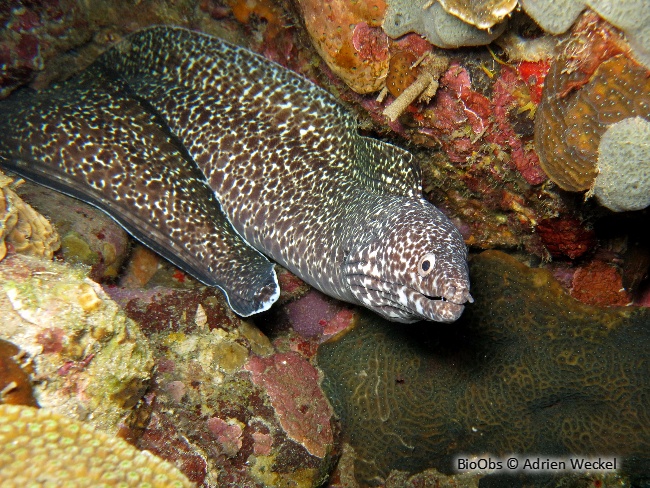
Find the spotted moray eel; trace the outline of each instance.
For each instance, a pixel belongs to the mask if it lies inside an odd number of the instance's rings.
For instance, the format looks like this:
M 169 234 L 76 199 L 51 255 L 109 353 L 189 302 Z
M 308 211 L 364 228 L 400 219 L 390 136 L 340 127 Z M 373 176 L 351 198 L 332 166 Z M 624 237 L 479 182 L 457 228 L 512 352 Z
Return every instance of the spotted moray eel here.
M 460 234 L 448 218 L 422 197 L 419 167 L 412 154 L 384 142 L 358 135 L 355 120 L 329 93 L 293 73 L 249 51 L 207 35 L 175 27 L 158 26 L 135 33 L 105 53 L 79 77 L 39 94 L 19 93 L 0 106 L 9 115 L 0 122 L 0 166 L 91 203 L 105 211 L 142 242 L 207 284 L 221 287 L 234 311 L 244 316 L 268 309 L 278 296 L 277 279 L 267 256 L 331 297 L 364 306 L 393 321 L 408 323 L 424 319 L 445 322 L 457 320 L 470 298 L 466 248 Z

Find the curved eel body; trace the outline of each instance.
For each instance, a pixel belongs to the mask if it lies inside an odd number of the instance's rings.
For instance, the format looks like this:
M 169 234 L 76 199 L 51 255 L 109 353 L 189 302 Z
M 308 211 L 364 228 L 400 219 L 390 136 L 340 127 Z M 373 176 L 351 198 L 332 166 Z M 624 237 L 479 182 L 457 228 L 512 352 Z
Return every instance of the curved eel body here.
M 466 247 L 457 229 L 439 210 L 422 198 L 419 167 L 411 154 L 391 145 L 357 134 L 355 121 L 330 94 L 297 75 L 253 53 L 210 36 L 175 27 L 154 27 L 135 33 L 104 54 L 80 79 L 86 80 L 100 76 L 110 80 L 102 85 L 118 86 L 103 103 L 114 102 L 116 89 L 124 100 L 103 117 L 110 128 L 115 118 L 125 123 L 136 113 L 149 124 L 132 124 L 130 142 L 118 141 L 112 130 L 106 130 L 109 141 L 91 143 L 124 151 L 130 161 L 134 150 L 153 165 L 149 172 L 132 175 L 141 194 L 128 194 L 139 206 L 141 221 L 158 208 L 161 194 L 179 202 L 179 209 L 163 203 L 158 222 L 147 221 L 159 232 L 147 241 L 140 223 L 124 224 L 137 213 L 123 202 L 126 189 L 108 190 L 109 180 L 86 177 L 105 163 L 112 178 L 120 180 L 131 170 L 120 158 L 100 157 L 98 151 L 78 162 L 86 136 L 63 115 L 56 117 L 40 108 L 28 107 L 56 133 L 77 131 L 74 154 L 52 159 L 35 153 L 33 129 L 0 135 L 0 163 L 29 178 L 47 171 L 68 166 L 75 168 L 50 186 L 88 200 L 107 211 L 136 236 L 204 282 L 222 287 L 235 311 L 245 315 L 267 308 L 277 298 L 275 277 L 256 250 L 273 259 L 316 288 L 333 297 L 367 307 L 391 320 L 410 323 L 421 319 L 449 322 L 457 319 L 470 298 Z M 238 255 L 221 267 L 222 257 L 210 258 L 212 249 L 202 237 L 206 225 L 195 229 L 185 221 L 183 204 L 200 208 L 194 213 L 200 223 L 211 222 L 218 249 L 228 250 L 231 245 L 249 260 L 240 262 Z M 163 234 L 169 231 L 187 232 L 194 246 L 170 246 Z M 165 173 L 181 167 L 196 187 L 189 196 L 182 175 Z M 233 306 L 232 294 L 257 302 L 245 309 Z M 98 96 L 93 92 L 85 118 L 92 118 Z M 185 262 L 218 263 L 200 272 Z M 217 203 L 204 193 L 207 184 L 213 190 Z M 55 146 L 62 153 L 68 141 L 58 140 Z M 138 106 L 129 113 L 121 107 L 130 104 Z M 140 134 L 160 133 L 149 140 Z M 233 276 L 246 277 L 235 284 Z M 162 220 L 169 228 L 159 228 Z M 16 117 L 11 124 L 21 125 Z

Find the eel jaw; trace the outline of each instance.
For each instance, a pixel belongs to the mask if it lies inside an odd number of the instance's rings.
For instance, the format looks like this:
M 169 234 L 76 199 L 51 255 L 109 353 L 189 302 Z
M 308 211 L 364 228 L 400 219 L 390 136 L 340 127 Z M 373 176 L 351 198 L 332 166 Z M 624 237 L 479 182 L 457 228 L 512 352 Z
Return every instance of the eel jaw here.
M 365 274 L 349 273 L 346 277 L 350 291 L 357 301 L 371 310 L 392 321 L 404 323 L 411 323 L 423 320 L 427 320 L 447 323 L 456 321 L 461 315 L 466 302 L 473 303 L 472 298 L 467 287 L 449 284 L 441 296 L 429 296 L 407 286 L 382 280 Z

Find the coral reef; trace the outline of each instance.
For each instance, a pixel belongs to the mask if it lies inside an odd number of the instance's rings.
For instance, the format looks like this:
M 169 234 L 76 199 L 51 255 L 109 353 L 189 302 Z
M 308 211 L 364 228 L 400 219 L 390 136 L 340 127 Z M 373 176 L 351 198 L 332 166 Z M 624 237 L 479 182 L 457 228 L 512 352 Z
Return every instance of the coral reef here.
M 303 446 L 312 455 L 322 458 L 327 455 L 334 441 L 330 420 L 332 414 L 328 403 L 319 387 L 318 371 L 294 351 L 286 353 L 279 353 L 267 358 L 255 356 L 248 361 L 244 368 L 252 373 L 252 380 L 255 385 L 266 390 L 271 404 L 276 412 L 281 425 L 288 437 Z
M 570 292 L 573 297 L 586 304 L 602 306 L 624 306 L 629 305 L 633 302 L 630 294 L 623 285 L 623 280 L 621 275 L 615 267 L 607 262 L 600 260 L 594 259 L 586 265 L 577 269 L 574 274 L 572 279 Z
M 581 222 L 574 218 L 564 218 L 542 219 L 535 228 L 536 233 L 540 236 L 544 245 L 552 257 L 567 257 L 570 259 L 576 259 L 593 249 L 597 241 L 595 233 L 592 229 L 585 228 Z
M 560 34 L 569 29 L 586 7 L 593 9 L 601 17 L 622 31 L 630 43 L 634 56 L 650 70 L 650 10 L 644 0 L 628 0 L 624 2 L 619 2 L 608 0 L 520 0 L 523 10 L 535 20 L 544 30 L 553 34 Z
M 488 29 L 500 22 L 510 14 L 514 10 L 517 5 L 517 0 L 440 0 L 440 3 L 447 12 L 458 17 L 465 22 L 481 29 Z
M 460 452 L 504 455 L 511 452 L 556 454 L 613 452 L 624 458 L 629 473 L 646 473 L 650 465 L 650 412 L 647 400 L 650 358 L 648 349 L 650 310 L 628 308 L 599 309 L 581 304 L 568 296 L 547 270 L 528 268 L 503 253 L 489 250 L 472 259 L 471 268 L 475 302 L 451 329 L 414 326 L 403 330 L 363 313 L 358 325 L 340 340 L 324 344 L 318 352 L 318 364 L 325 374 L 324 387 L 342 421 L 344 431 L 357 456 L 355 473 L 362 484 L 385 479 L 393 468 L 413 473 L 431 467 L 449 474 L 452 457 Z
M 110 292 L 131 317 L 139 321 L 153 348 L 156 366 L 153 383 L 140 410 L 143 420 L 131 426 L 129 435 L 138 446 L 176 463 L 191 481 L 207 486 L 237 486 L 264 487 L 282 486 L 313 487 L 323 483 L 334 461 L 335 441 L 331 410 L 319 386 L 319 377 L 313 366 L 296 352 L 278 351 L 258 329 L 234 315 L 217 290 L 197 285 L 180 288 L 156 287 L 148 290 L 111 288 Z
M 298 0 L 307 30 L 318 52 L 333 72 L 342 78 L 345 83 L 358 93 L 371 93 L 381 88 L 387 75 L 389 62 L 388 39 L 379 26 L 384 16 L 385 6 L 384 0 L 376 0 L 361 2 L 349 0 L 335 0 L 326 3 L 316 0 Z
M 454 328 L 402 330 L 321 295 L 290 273 L 277 267 L 282 293 L 277 305 L 255 323 L 268 335 L 232 314 L 218 292 L 203 286 L 143 247 L 136 245 L 126 269 L 120 269 L 126 250 L 123 230 L 110 221 L 100 224 L 94 209 L 28 184 L 17 185 L 0 176 L 0 229 L 8 256 L 0 262 L 0 336 L 17 344 L 0 341 L 0 391 L 3 403 L 57 404 L 60 413 L 94 422 L 175 463 L 192 483 L 204 486 L 315 486 L 325 481 L 339 453 L 343 456 L 328 486 L 339 488 L 381 483 L 386 487 L 477 486 L 479 476 L 448 475 L 449 459 L 460 451 L 494 452 L 529 449 L 536 452 L 613 451 L 626 457 L 625 471 L 612 477 L 554 480 L 549 485 L 628 486 L 627 473 L 649 473 L 647 311 L 584 307 L 567 297 L 545 271 L 527 269 L 491 252 L 476 259 L 472 270 L 476 302 Z M 249 48 L 322 84 L 356 111 L 361 131 L 405 145 L 421 159 L 425 195 L 455 221 L 470 246 L 520 248 L 522 259 L 548 267 L 573 298 L 594 305 L 650 304 L 648 240 L 643 233 L 649 210 L 612 214 L 595 202 L 615 210 L 635 210 L 643 206 L 643 189 L 631 204 L 629 186 L 645 177 L 639 164 L 648 161 L 642 134 L 648 123 L 648 12 L 640 2 L 521 0 L 520 5 L 549 33 L 571 32 L 562 36 L 545 35 L 509 0 L 387 2 L 238 0 L 149 0 L 145 9 L 114 0 L 7 1 L 0 6 L 0 98 L 27 82 L 40 89 L 85 67 L 121 36 L 151 24 L 174 24 L 208 32 Z M 325 403 L 310 359 L 323 341 L 352 329 L 341 341 L 322 346 L 318 359 L 328 375 L 325 383 L 349 441 L 340 448 L 338 426 Z M 509 24 L 492 46 L 440 50 L 414 32 L 393 40 L 382 28 L 395 28 L 395 5 L 412 19 L 399 19 L 400 28 L 411 26 L 445 46 L 485 41 Z M 56 247 L 56 229 L 64 238 L 57 259 L 89 265 L 91 278 L 118 284 L 104 287 L 110 299 L 80 271 L 14 255 L 16 249 L 51 257 Z M 34 316 L 42 327 L 29 342 L 16 340 L 9 328 L 17 321 L 35 331 Z M 580 191 L 592 190 L 592 201 L 557 189 L 573 189 L 579 179 Z M 26 485 L 0 468 L 1 485 Z M 55 230 L 18 200 L 17 194 L 54 223 Z M 428 73 L 430 59 L 447 60 L 441 72 Z M 401 97 L 409 88 L 431 96 Z M 558 158 L 570 169 L 547 169 Z M 118 313 L 112 298 L 141 329 Z M 67 334 L 64 317 L 79 324 Z M 429 24 L 434 17 L 443 20 L 443 31 Z M 319 62 L 309 45 L 310 39 L 325 62 Z M 489 476 L 480 485 L 502 486 Z M 117 378 L 123 368 L 134 374 Z M 103 320 L 118 324 L 114 332 Z M 368 94 L 385 89 L 381 98 Z
M 620 37 L 611 26 L 593 16 L 585 16 L 574 30 L 573 35 L 564 47 L 563 55 L 554 61 L 546 78 L 543 96 L 535 118 L 535 146 L 542 167 L 547 175 L 564 190 L 581 191 L 591 188 L 596 176 L 599 145 L 602 136 L 611 125 L 630 117 L 643 117 L 650 120 L 650 79 L 647 69 L 639 65 L 623 53 Z
M 0 404 L 12 404 L 32 406 L 38 406 L 33 394 L 30 374 L 33 374 L 33 368 L 30 360 L 24 361 L 26 358 L 24 354 L 17 346 L 10 342 L 0 339 Z
M 125 315 L 97 284 L 86 278 L 83 272 L 63 265 L 20 255 L 11 255 L 0 262 L 0 314 L 3 318 L 0 328 L 0 338 L 9 339 L 24 351 L 34 364 L 35 395 L 40 405 L 78 420 L 87 420 L 100 430 L 113 434 L 143 394 L 148 382 L 153 362 L 150 350 L 137 325 Z
M 173 465 L 146 452 L 139 451 L 123 440 L 92 429 L 86 425 L 58 415 L 48 410 L 12 405 L 0 405 L 0 484 L 7 488 L 22 488 L 26 486 L 106 487 L 114 486 L 174 488 L 191 487 L 191 483 Z
M 12 250 L 26 255 L 41 256 L 51 259 L 54 252 L 59 248 L 60 242 L 58 233 L 52 226 L 49 221 L 21 199 L 12 188 L 13 180 L 0 171 L 0 261 L 4 258 L 7 252 L 7 245 Z

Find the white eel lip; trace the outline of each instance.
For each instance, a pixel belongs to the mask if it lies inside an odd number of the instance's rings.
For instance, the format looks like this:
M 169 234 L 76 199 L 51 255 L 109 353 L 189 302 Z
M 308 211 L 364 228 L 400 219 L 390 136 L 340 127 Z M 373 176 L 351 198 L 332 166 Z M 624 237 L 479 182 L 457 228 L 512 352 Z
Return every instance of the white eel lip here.
M 382 280 L 362 274 L 348 274 L 347 277 L 351 292 L 360 303 L 390 320 L 405 323 L 410 323 L 425 320 L 447 323 L 456 321 L 461 315 L 465 307 L 465 303 L 474 303 L 467 286 L 447 286 L 444 296 L 436 296 L 426 295 L 410 287 Z

